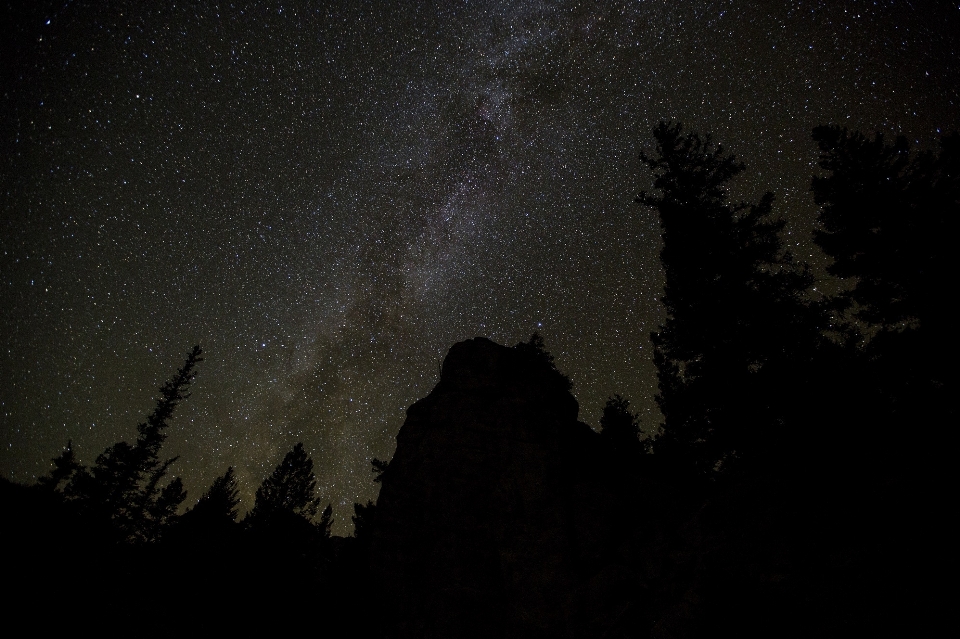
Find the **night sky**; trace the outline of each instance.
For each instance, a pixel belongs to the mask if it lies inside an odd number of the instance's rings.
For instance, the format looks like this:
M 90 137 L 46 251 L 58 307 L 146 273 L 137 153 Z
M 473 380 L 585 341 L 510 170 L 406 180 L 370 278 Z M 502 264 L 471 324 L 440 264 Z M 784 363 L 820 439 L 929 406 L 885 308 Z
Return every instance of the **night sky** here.
M 960 124 L 960 7 L 957 2 L 860 1 L 408 2 L 349 2 L 220 3 L 188 1 L 147 12 L 139 2 L 6 3 L 3 20 L 0 187 L 0 473 L 19 482 L 33 482 L 70 438 L 86 464 L 113 441 L 135 438 L 135 426 L 153 406 L 157 387 L 173 374 L 195 342 L 206 351 L 192 395 L 174 418 L 164 451 L 181 456 L 173 471 L 184 478 L 191 504 L 228 465 L 236 466 L 247 509 L 257 485 L 298 440 L 312 453 L 324 502 L 333 501 L 338 533 L 350 530 L 351 503 L 376 497 L 368 459 L 390 457 L 407 407 L 434 387 L 442 357 L 454 342 L 480 335 L 511 345 L 539 330 L 560 369 L 572 378 L 584 421 L 596 426 L 605 397 L 617 392 L 631 399 L 649 432 L 659 423 L 649 334 L 662 320 L 658 219 L 633 200 L 651 182 L 636 158 L 658 120 L 671 118 L 716 137 L 748 164 L 735 192 L 751 199 L 770 189 L 789 223 L 785 239 L 799 258 L 824 266 L 808 235 L 816 213 L 808 185 L 817 159 L 809 131 L 820 122 L 905 135 L 925 148 Z

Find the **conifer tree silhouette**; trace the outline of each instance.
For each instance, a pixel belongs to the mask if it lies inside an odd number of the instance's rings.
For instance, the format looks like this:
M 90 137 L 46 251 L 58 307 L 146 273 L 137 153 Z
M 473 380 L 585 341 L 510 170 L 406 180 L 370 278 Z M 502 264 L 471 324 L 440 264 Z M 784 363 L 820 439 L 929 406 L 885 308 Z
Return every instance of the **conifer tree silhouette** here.
M 313 461 L 305 451 L 302 442 L 296 444 L 292 450 L 287 453 L 282 461 L 261 484 L 256 493 L 255 504 L 248 516 L 251 522 L 266 520 L 279 515 L 294 515 L 309 521 L 315 517 L 321 499 L 314 495 L 317 481 L 313 471 Z
M 196 345 L 188 355 L 184 364 L 171 379 L 161 387 L 155 408 L 148 416 L 146 422 L 138 424 L 138 437 L 134 445 L 121 441 L 108 448 L 98 456 L 93 467 L 76 469 L 64 491 L 68 501 L 72 502 L 86 515 L 107 522 L 119 540 L 130 542 L 156 541 L 165 526 L 176 516 L 177 509 L 187 496 L 179 477 L 162 484 L 169 469 L 178 458 L 160 460 L 159 452 L 167 436 L 166 430 L 178 404 L 189 397 L 188 389 L 195 376 L 195 367 L 203 360 L 201 347 Z
M 239 487 L 235 475 L 234 469 L 231 465 L 224 474 L 216 478 L 211 486 L 201 497 L 196 505 L 186 515 L 207 522 L 236 523 L 240 501 L 239 494 Z
M 62 453 L 52 460 L 54 467 L 49 474 L 38 479 L 37 485 L 42 488 L 53 491 L 57 491 L 61 489 L 61 484 L 68 485 L 75 472 L 81 469 L 80 464 L 76 460 L 72 444 L 72 440 L 69 440 Z
M 938 155 L 930 151 L 912 153 L 908 141 L 901 135 L 889 144 L 879 132 L 871 139 L 858 132 L 835 126 L 821 126 L 814 129 L 813 136 L 821 151 L 819 164 L 828 174 L 812 178 L 812 188 L 816 201 L 821 207 L 814 239 L 834 261 L 827 269 L 840 278 L 857 278 L 849 297 L 859 305 L 856 314 L 860 319 L 887 327 L 913 323 L 933 323 L 946 316 L 947 298 L 944 293 L 948 275 L 948 257 L 953 236 L 948 225 L 960 212 L 960 134 L 943 137 Z
M 941 138 L 939 151 L 914 151 L 902 135 L 889 143 L 880 132 L 871 137 L 836 126 L 815 127 L 813 137 L 820 149 L 819 166 L 827 172 L 812 179 L 815 200 L 821 207 L 814 239 L 834 261 L 827 269 L 834 275 L 853 282 L 853 287 L 840 298 L 860 327 L 867 326 L 874 336 L 859 354 L 859 369 L 848 393 L 859 400 L 862 431 L 869 431 L 871 455 L 915 477 L 947 467 L 946 451 L 952 448 L 943 429 L 931 428 L 918 451 L 919 441 L 902 441 L 903 423 L 950 424 L 957 420 L 951 389 L 957 349 L 952 330 L 951 291 L 954 285 L 953 224 L 960 215 L 960 134 L 954 132 Z M 848 437 L 850 450 L 869 433 L 855 431 Z
M 801 295 L 812 280 L 808 269 L 796 263 L 783 249 L 778 235 L 785 223 L 772 215 L 773 195 L 768 193 L 755 203 L 731 203 L 728 198 L 729 182 L 745 169 L 743 165 L 710 138 L 684 132 L 680 124 L 661 123 L 654 129 L 655 153 L 640 153 L 640 160 L 653 171 L 655 194 L 642 191 L 636 201 L 658 210 L 663 237 L 661 259 L 666 279 L 663 301 L 668 317 L 652 336 L 659 387 L 657 401 L 666 419 L 654 449 L 661 456 L 702 475 L 712 473 L 722 461 L 746 457 L 758 460 L 779 436 L 778 421 L 787 409 L 785 399 L 778 396 L 786 384 L 773 382 L 773 371 L 787 369 L 794 354 L 818 334 L 818 321 L 804 305 Z

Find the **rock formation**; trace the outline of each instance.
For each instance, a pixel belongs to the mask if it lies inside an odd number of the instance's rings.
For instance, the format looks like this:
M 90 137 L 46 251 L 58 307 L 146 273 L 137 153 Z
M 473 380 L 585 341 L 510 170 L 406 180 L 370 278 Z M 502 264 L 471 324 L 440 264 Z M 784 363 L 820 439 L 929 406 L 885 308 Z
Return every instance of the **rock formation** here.
M 481 337 L 456 344 L 445 358 L 439 383 L 427 397 L 412 405 L 397 438 L 396 454 L 382 479 L 371 558 L 375 579 L 386 600 L 386 634 L 399 637 L 546 637 L 581 636 L 594 617 L 616 618 L 616 597 L 602 594 L 623 576 L 601 570 L 606 550 L 615 542 L 616 532 L 609 513 L 616 510 L 617 497 L 604 480 L 599 434 L 578 420 L 578 406 L 564 379 L 549 362 L 521 349 L 503 347 Z

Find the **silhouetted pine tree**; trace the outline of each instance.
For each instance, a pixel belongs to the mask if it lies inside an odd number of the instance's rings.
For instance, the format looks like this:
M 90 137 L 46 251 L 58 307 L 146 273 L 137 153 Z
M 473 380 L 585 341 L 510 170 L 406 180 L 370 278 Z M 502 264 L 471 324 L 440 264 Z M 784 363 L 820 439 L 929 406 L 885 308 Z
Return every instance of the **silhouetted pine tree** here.
M 829 174 L 812 178 L 815 201 L 821 206 L 815 240 L 834 261 L 827 270 L 840 278 L 856 278 L 856 284 L 849 296 L 859 306 L 855 312 L 860 319 L 887 327 L 943 321 L 949 300 L 944 294 L 949 271 L 948 254 L 953 237 L 950 225 L 960 212 L 960 136 L 956 133 L 942 139 L 940 153 L 922 152 L 912 154 L 907 140 L 902 135 L 889 144 L 879 132 L 872 139 L 836 126 L 821 126 L 814 129 L 813 136 L 821 151 L 819 164 Z
M 261 484 L 256 493 L 255 504 L 248 517 L 251 523 L 270 519 L 280 515 L 294 515 L 309 521 L 315 518 L 321 498 L 315 496 L 316 480 L 313 470 L 313 461 L 305 451 L 302 443 L 297 443 L 270 475 Z
M 224 474 L 216 478 L 211 486 L 201 497 L 198 502 L 185 516 L 206 522 L 230 524 L 236 522 L 240 500 L 239 495 L 239 487 L 234 473 L 234 469 L 231 465 Z
M 813 137 L 820 147 L 820 165 L 828 174 L 813 178 L 812 187 L 816 201 L 821 207 L 815 240 L 834 261 L 827 269 L 840 278 L 855 278 L 855 285 L 846 296 L 855 303 L 854 316 L 881 329 L 869 355 L 885 369 L 884 376 L 898 378 L 919 399 L 948 386 L 956 350 L 951 334 L 950 294 L 956 271 L 952 257 L 953 223 L 960 215 L 960 133 L 943 137 L 939 152 L 911 152 L 909 143 L 902 135 L 889 144 L 879 132 L 872 139 L 836 126 L 822 126 L 814 129 Z M 912 411 L 918 407 L 910 401 L 897 410 Z
M 772 451 L 783 449 L 785 415 L 789 412 L 793 368 L 809 356 L 802 352 L 817 340 L 819 317 L 802 302 L 802 294 L 812 281 L 808 270 L 784 252 L 778 235 L 785 223 L 772 215 L 773 194 L 767 193 L 756 203 L 729 203 L 728 185 L 745 167 L 709 137 L 684 132 L 679 124 L 662 123 L 653 130 L 657 148 L 653 154 L 641 153 L 640 160 L 653 171 L 656 194 L 642 192 L 636 201 L 658 210 L 663 238 L 661 260 L 665 274 L 666 322 L 651 334 L 659 384 L 657 400 L 666 420 L 653 447 L 661 459 L 705 475 L 738 459 L 756 462 L 773 458 Z
M 74 474 L 82 467 L 76 460 L 72 445 L 72 440 L 70 440 L 60 455 L 53 459 L 54 467 L 49 474 L 38 479 L 37 485 L 42 488 L 53 491 L 57 491 L 61 489 L 61 485 L 68 485 Z
M 951 447 L 944 430 L 935 425 L 955 422 L 952 392 L 952 366 L 956 356 L 956 341 L 952 335 L 950 300 L 956 270 L 952 256 L 953 227 L 960 214 L 960 133 L 942 137 L 938 153 L 912 151 L 906 137 L 897 137 L 891 144 L 879 133 L 870 138 L 834 125 L 814 128 L 813 137 L 820 149 L 819 165 L 827 172 L 811 181 L 815 199 L 821 207 L 814 239 L 833 260 L 828 272 L 856 283 L 844 297 L 851 306 L 852 315 L 876 333 L 864 349 L 848 396 L 858 401 L 862 428 L 850 437 L 870 435 L 870 455 L 880 463 L 893 467 L 883 473 L 891 477 L 911 466 L 925 474 L 948 463 L 932 461 Z M 928 425 L 926 436 L 922 440 L 904 438 L 901 431 L 906 422 Z
M 166 437 L 166 430 L 178 404 L 189 396 L 188 388 L 195 375 L 194 368 L 203 360 L 201 347 L 195 346 L 178 372 L 161 387 L 156 406 L 145 422 L 138 425 L 138 437 L 134 445 L 119 441 L 98 456 L 93 467 L 76 469 L 64 491 L 67 498 L 87 516 L 109 523 L 119 540 L 131 542 L 155 541 L 165 526 L 176 514 L 177 509 L 187 496 L 179 477 L 163 485 L 167 472 L 177 458 L 161 460 L 159 456 L 160 449 Z
M 329 539 L 331 535 L 331 529 L 334 521 L 332 515 L 332 504 L 328 504 L 322 512 L 319 520 L 316 525 L 319 532 L 322 538 Z
M 821 579 L 853 605 L 843 606 L 843 616 L 882 634 L 909 634 L 924 600 L 933 600 L 923 568 L 943 560 L 954 544 L 949 509 L 945 510 L 953 475 L 951 424 L 956 423 L 951 368 L 956 355 L 955 341 L 948 328 L 954 267 L 951 252 L 953 222 L 960 213 L 960 134 L 942 138 L 939 152 L 916 152 L 903 136 L 890 141 L 880 134 L 870 137 L 835 126 L 820 126 L 813 131 L 824 173 L 812 179 L 814 198 L 821 207 L 814 239 L 833 260 L 827 270 L 852 285 L 839 299 L 850 320 L 851 334 L 861 331 L 871 339 L 852 341 L 824 360 L 823 376 L 834 388 L 829 407 L 816 423 L 822 435 L 817 512 L 804 513 L 800 521 L 830 521 L 829 527 L 809 526 L 801 535 L 808 548 L 798 554 L 818 587 Z
M 243 522 L 245 529 L 245 553 L 250 574 L 256 582 L 271 584 L 272 591 L 263 595 L 261 613 L 267 613 L 272 606 L 276 610 L 290 606 L 302 606 L 321 597 L 329 569 L 331 551 L 329 542 L 330 528 L 333 522 L 331 505 L 327 505 L 318 522 L 314 521 L 321 499 L 315 495 L 317 481 L 313 471 L 313 462 L 301 443 L 297 443 L 258 488 L 254 506 Z

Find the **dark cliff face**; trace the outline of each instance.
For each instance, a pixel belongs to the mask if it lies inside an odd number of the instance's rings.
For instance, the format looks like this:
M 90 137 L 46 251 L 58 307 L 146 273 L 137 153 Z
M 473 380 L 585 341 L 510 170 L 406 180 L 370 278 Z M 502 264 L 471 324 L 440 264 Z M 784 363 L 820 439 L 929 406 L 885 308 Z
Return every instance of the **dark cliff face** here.
M 387 600 L 390 634 L 415 637 L 566 636 L 574 634 L 583 597 L 583 585 L 611 533 L 603 515 L 612 505 L 612 496 L 592 479 L 599 475 L 599 435 L 577 420 L 578 406 L 560 375 L 549 364 L 518 349 L 503 347 L 481 337 L 456 344 L 445 359 L 440 382 L 428 396 L 412 406 L 397 439 L 397 450 L 382 483 L 370 563 Z

